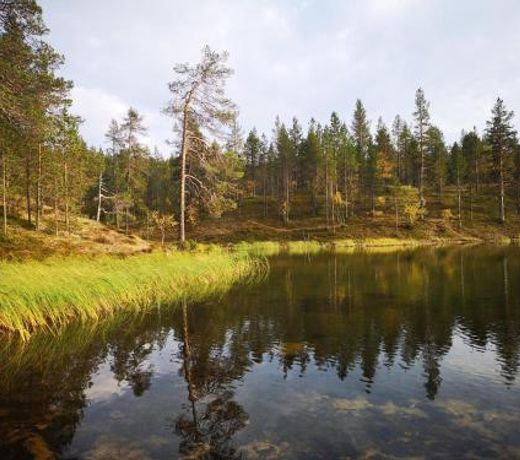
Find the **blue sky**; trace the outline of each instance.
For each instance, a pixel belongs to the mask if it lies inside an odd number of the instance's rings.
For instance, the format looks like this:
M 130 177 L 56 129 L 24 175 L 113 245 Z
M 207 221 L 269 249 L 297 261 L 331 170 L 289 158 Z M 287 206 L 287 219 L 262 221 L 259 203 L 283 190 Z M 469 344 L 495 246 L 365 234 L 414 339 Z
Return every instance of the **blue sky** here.
M 169 98 L 167 84 L 173 77 L 172 68 L 176 62 L 197 61 L 203 45 L 208 44 L 216 50 L 229 50 L 231 66 L 236 70 L 227 91 L 240 107 L 240 122 L 245 132 L 254 126 L 270 135 L 276 114 L 289 123 L 295 114 L 305 127 L 311 117 L 325 122 L 333 110 L 350 121 L 355 99 L 362 98 L 374 128 L 380 115 L 389 125 L 397 112 L 406 119 L 411 119 L 415 90 L 422 85 L 431 104 L 432 122 L 441 128 L 449 141 L 456 140 L 462 129 L 483 128 L 496 97 L 504 97 L 507 107 L 520 112 L 520 2 L 513 0 L 196 0 L 189 1 L 167 0 L 41 0 L 45 19 L 51 30 L 49 40 L 67 59 L 61 73 L 74 81 L 74 111 L 85 119 L 82 131 L 89 144 L 104 146 L 104 134 L 111 118 L 121 118 L 129 105 L 137 108 L 144 116 L 149 131 L 146 141 L 150 146 L 157 145 L 166 156 L 171 151 L 164 141 L 172 136 L 172 122 L 160 113 Z

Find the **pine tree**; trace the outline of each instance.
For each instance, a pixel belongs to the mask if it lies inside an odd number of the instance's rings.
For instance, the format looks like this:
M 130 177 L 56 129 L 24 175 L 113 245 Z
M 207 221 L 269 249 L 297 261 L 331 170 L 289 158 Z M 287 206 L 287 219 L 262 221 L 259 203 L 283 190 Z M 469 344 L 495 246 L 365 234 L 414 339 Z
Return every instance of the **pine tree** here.
M 222 134 L 222 128 L 229 127 L 236 119 L 236 109 L 232 101 L 225 96 L 224 91 L 226 81 L 232 74 L 232 70 L 226 65 L 227 53 L 216 53 L 207 46 L 203 48 L 201 61 L 194 66 L 186 63 L 175 66 L 176 79 L 169 84 L 169 89 L 172 94 L 172 99 L 166 108 L 165 112 L 181 122 L 180 174 L 179 181 L 180 186 L 179 201 L 179 220 L 180 240 L 183 245 L 185 241 L 186 201 L 186 165 L 194 143 L 200 141 L 190 129 L 190 123 L 192 122 L 201 129 L 206 130 L 214 134 Z M 195 180 L 194 176 L 190 176 Z
M 426 149 L 428 156 L 431 173 L 430 178 L 431 184 L 435 186 L 441 200 L 443 194 L 447 171 L 447 150 L 444 141 L 443 135 L 439 128 L 434 126 L 430 126 L 427 132 L 426 139 L 427 137 L 427 145 Z
M 319 180 L 318 177 L 318 167 L 321 150 L 320 140 L 315 121 L 312 119 L 309 124 L 309 127 L 307 133 L 302 149 L 301 159 L 299 165 L 301 172 L 300 174 L 302 183 L 302 188 L 310 195 L 310 211 L 312 215 L 317 215 L 318 211 L 318 199 L 317 201 Z
M 427 136 L 430 125 L 429 103 L 426 99 L 422 88 L 419 88 L 416 93 L 415 100 L 415 110 L 413 114 L 415 121 L 415 136 L 417 140 L 419 155 L 420 159 L 418 184 L 421 206 L 425 206 L 424 194 L 425 172 L 425 158 L 428 140 Z
M 400 115 L 396 115 L 393 122 L 392 127 L 393 145 L 394 145 L 396 168 L 396 179 L 399 184 L 403 181 L 403 164 L 404 150 L 403 139 L 402 134 L 405 126 L 405 122 L 401 119 Z
M 454 143 L 451 149 L 450 156 L 452 173 L 456 184 L 457 196 L 457 212 L 458 224 L 459 228 L 462 228 L 462 181 L 466 171 L 466 165 L 462 151 L 458 143 Z
M 502 99 L 498 98 L 492 110 L 492 117 L 487 123 L 486 138 L 492 149 L 494 171 L 498 177 L 499 195 L 499 218 L 500 222 L 504 223 L 506 219 L 505 210 L 505 195 L 506 175 L 507 171 L 510 167 L 510 163 L 512 159 L 514 146 L 517 141 L 516 132 L 513 128 L 512 121 L 515 112 L 507 110 Z
M 244 154 L 246 162 L 246 184 L 248 191 L 250 188 L 253 198 L 256 194 L 257 182 L 257 169 L 261 152 L 261 141 L 257 133 L 256 128 L 253 128 L 248 135 L 244 145 Z
M 359 166 L 359 177 L 360 187 L 363 187 L 364 183 L 364 175 L 366 175 L 366 167 L 371 144 L 372 144 L 372 139 L 365 109 L 360 99 L 355 100 L 356 101 L 351 130 L 353 140 L 357 155 L 356 162 Z M 352 199 L 352 206 L 354 205 L 354 201 Z
M 124 179 L 124 201 L 125 233 L 128 233 L 131 213 L 138 214 L 143 204 L 142 199 L 145 188 L 146 167 L 145 166 L 149 156 L 148 150 L 144 147 L 140 141 L 140 136 L 144 135 L 147 130 L 144 125 L 142 117 L 135 108 L 129 108 L 127 113 L 120 127 L 121 137 L 124 147 L 120 151 L 119 157 Z
M 290 219 L 290 187 L 293 152 L 293 145 L 288 131 L 282 122 L 278 127 L 276 134 L 276 149 L 280 162 L 280 181 L 281 179 L 280 188 L 281 193 L 280 200 L 280 214 L 284 223 L 287 224 Z

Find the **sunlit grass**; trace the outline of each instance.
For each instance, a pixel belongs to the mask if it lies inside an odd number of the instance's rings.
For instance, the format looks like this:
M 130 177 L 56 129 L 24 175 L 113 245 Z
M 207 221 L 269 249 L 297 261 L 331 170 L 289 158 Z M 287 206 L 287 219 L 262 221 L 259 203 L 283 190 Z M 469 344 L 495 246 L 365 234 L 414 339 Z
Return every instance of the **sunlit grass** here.
M 327 249 L 326 245 L 317 241 L 308 240 L 310 241 L 292 241 L 287 243 L 287 252 L 294 255 L 305 254 L 310 254 L 320 252 Z
M 231 253 L 221 249 L 215 250 L 208 249 L 203 252 L 160 252 L 123 258 L 117 258 L 109 256 L 56 258 L 40 262 L 0 263 L 0 328 L 18 333 L 25 338 L 36 328 L 56 329 L 73 319 L 94 320 L 119 310 L 141 309 L 164 302 L 169 302 L 181 299 L 198 300 L 211 294 L 229 289 L 235 282 L 247 279 L 263 270 L 261 263 L 244 252 Z
M 249 243 L 250 242 L 244 242 L 234 245 L 234 249 L 238 252 L 248 253 L 253 256 L 260 256 L 269 257 L 283 253 L 287 253 L 292 255 L 313 254 L 321 252 L 334 252 L 344 254 L 350 254 L 356 251 L 386 252 L 403 248 L 412 248 L 432 243 L 426 241 L 410 239 L 386 238 L 367 238 L 358 240 L 350 239 L 335 240 L 330 242 L 324 242 L 313 240 L 292 241 L 284 242 L 265 241 Z
M 387 238 L 366 238 L 360 242 L 360 246 L 371 247 L 375 247 L 377 246 L 382 247 L 386 246 L 387 247 L 394 246 L 392 247 L 405 246 L 409 247 L 418 246 L 425 243 L 419 240 L 409 239 Z

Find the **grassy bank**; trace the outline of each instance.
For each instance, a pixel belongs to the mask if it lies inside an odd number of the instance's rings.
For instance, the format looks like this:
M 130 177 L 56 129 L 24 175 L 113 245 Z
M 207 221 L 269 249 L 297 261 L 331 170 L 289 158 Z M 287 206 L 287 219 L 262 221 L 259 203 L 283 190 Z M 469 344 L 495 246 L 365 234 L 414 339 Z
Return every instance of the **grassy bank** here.
M 141 309 L 165 302 L 172 302 L 185 298 L 199 300 L 209 295 L 226 291 L 236 282 L 249 279 L 263 270 L 261 262 L 243 251 L 233 253 L 215 249 L 208 252 L 180 252 L 143 254 L 120 259 L 112 256 L 52 258 L 42 262 L 38 261 L 7 263 L 0 263 L 0 328 L 27 337 L 37 328 L 56 329 L 73 319 L 90 320 L 124 309 Z
M 235 250 L 255 256 L 265 256 L 267 257 L 283 253 L 294 255 L 309 254 L 322 252 L 349 253 L 356 251 L 384 252 L 402 249 L 408 249 L 422 246 L 452 243 L 449 239 L 445 241 L 440 239 L 430 240 L 400 239 L 394 238 L 368 238 L 359 240 L 349 239 L 326 241 L 309 240 L 301 241 L 292 241 L 282 242 L 268 241 L 252 242 L 254 243 L 242 242 L 234 245 Z M 467 243 L 471 241 L 463 241 Z

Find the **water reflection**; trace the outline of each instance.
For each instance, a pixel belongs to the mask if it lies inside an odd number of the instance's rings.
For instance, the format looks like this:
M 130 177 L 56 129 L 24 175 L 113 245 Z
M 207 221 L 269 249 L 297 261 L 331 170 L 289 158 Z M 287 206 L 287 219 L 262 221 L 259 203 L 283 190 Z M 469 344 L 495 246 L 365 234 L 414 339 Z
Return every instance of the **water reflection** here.
M 501 444 L 511 455 L 517 448 L 520 394 L 516 380 L 520 358 L 520 303 L 517 284 L 520 273 L 520 251 L 515 248 L 442 248 L 380 254 L 322 255 L 310 257 L 279 257 L 272 260 L 270 278 L 260 285 L 237 288 L 221 300 L 201 305 L 159 309 L 137 317 L 119 316 L 96 326 L 73 326 L 57 337 L 39 334 L 27 345 L 4 341 L 0 346 L 0 459 L 56 458 L 168 458 L 180 454 L 188 458 L 264 458 L 286 456 L 314 458 L 326 445 L 330 455 L 425 455 L 424 443 L 449 453 L 494 455 Z
M 193 350 L 191 346 L 187 304 L 185 300 L 182 304 L 182 315 L 183 319 L 182 330 L 182 372 L 187 384 L 189 405 L 188 410 L 183 412 L 176 418 L 174 426 L 175 433 L 182 439 L 179 448 L 180 453 L 191 458 L 200 458 L 209 456 L 214 458 L 239 458 L 231 442 L 232 436 L 246 425 L 248 419 L 248 415 L 241 406 L 233 400 L 233 391 L 226 389 L 224 384 L 234 373 L 234 362 L 220 352 L 210 357 L 207 351 Z M 212 395 L 211 399 L 202 402 L 208 395 Z

